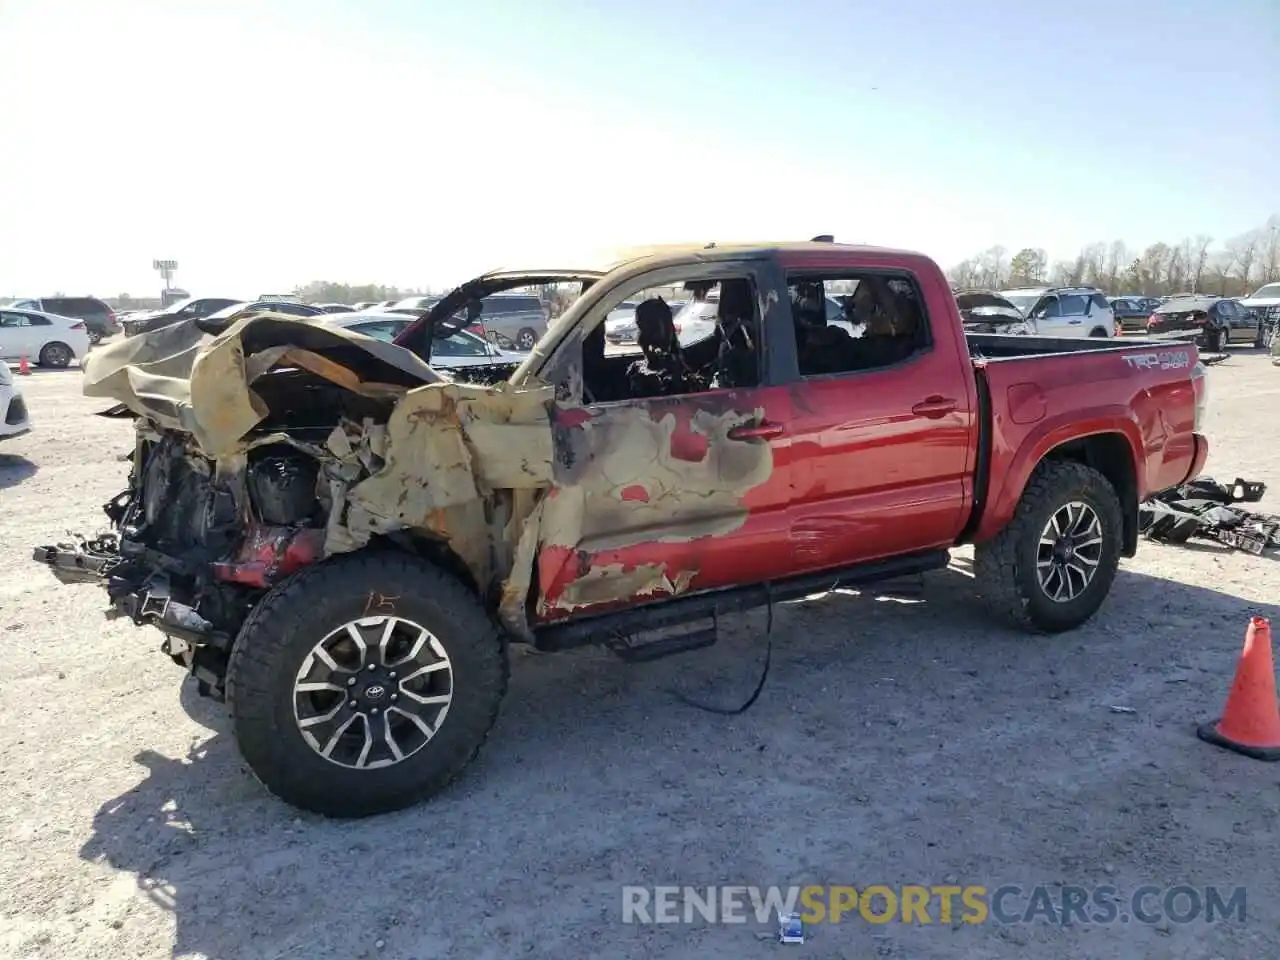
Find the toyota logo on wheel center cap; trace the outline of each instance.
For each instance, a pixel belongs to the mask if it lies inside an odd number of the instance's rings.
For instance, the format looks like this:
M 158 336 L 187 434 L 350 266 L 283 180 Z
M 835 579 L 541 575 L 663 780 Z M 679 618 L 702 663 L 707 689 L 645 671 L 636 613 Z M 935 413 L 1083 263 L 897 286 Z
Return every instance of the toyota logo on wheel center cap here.
M 384 686 L 376 684 L 366 688 L 365 695 L 369 700 L 380 700 L 385 696 L 386 690 Z

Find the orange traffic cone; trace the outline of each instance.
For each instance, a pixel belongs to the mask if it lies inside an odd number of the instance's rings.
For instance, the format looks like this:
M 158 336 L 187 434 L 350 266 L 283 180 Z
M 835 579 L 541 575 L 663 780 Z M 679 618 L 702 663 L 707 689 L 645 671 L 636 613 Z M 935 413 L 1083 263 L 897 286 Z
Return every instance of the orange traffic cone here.
M 1280 761 L 1280 706 L 1278 702 L 1269 621 L 1255 616 L 1250 622 L 1233 685 L 1229 693 L 1222 717 L 1217 721 L 1199 726 L 1196 733 L 1202 740 L 1259 760 Z
M 24 353 L 20 358 L 19 368 L 18 373 L 21 375 L 27 376 L 31 375 L 30 365 L 27 357 Z

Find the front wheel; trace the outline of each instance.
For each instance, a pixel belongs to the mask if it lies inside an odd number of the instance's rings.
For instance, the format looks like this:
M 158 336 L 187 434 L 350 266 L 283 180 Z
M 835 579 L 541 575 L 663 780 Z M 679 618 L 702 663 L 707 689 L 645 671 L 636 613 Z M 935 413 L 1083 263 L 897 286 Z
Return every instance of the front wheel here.
M 1021 497 L 1012 520 L 996 537 L 975 547 L 975 570 L 979 590 L 997 615 L 1021 628 L 1053 633 L 1074 629 L 1092 617 L 1107 597 L 1117 571 L 1122 547 L 1123 511 L 1115 489 L 1103 474 L 1075 461 L 1050 461 L 1039 464 Z
M 526 351 L 531 351 L 538 340 L 537 332 L 530 328 L 525 328 L 519 331 L 515 343 L 519 350 Z
M 344 555 L 298 573 L 268 594 L 241 629 L 228 666 L 227 693 L 236 740 L 249 767 L 268 790 L 290 804 L 331 817 L 361 817 L 408 807 L 437 794 L 471 762 L 490 731 L 506 688 L 508 668 L 504 637 L 476 598 L 459 582 L 436 567 L 409 555 L 369 551 Z

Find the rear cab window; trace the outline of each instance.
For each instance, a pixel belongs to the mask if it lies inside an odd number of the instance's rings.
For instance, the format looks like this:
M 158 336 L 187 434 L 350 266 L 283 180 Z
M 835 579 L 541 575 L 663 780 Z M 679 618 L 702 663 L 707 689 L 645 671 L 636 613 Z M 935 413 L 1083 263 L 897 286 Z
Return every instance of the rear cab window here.
M 817 271 L 800 270 L 787 273 L 787 292 L 790 301 L 799 373 L 802 378 L 866 372 L 902 365 L 931 351 L 934 339 L 923 296 L 914 277 L 901 272 Z

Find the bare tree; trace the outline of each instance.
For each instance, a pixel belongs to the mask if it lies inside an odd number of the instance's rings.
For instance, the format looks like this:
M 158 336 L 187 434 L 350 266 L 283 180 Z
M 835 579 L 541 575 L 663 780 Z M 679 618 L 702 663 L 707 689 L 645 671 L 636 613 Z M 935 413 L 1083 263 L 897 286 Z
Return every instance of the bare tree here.
M 1227 243 L 1227 251 L 1234 262 L 1234 276 L 1240 280 L 1242 286 L 1246 291 L 1250 290 L 1250 281 L 1254 266 L 1258 258 L 1259 247 L 1262 240 L 1261 231 L 1253 230 L 1234 238 Z
M 1263 233 L 1260 241 L 1261 253 L 1262 282 L 1267 283 L 1280 281 L 1280 214 L 1275 214 L 1270 217 L 1263 229 Z
M 1226 296 L 1236 262 L 1236 255 L 1230 249 L 1213 253 L 1208 258 L 1205 271 L 1206 286 L 1214 288 L 1219 296 Z
M 950 268 L 947 272 L 948 281 L 957 289 L 968 289 L 978 285 L 978 268 L 974 258 L 968 258 Z
M 1203 234 L 1197 236 L 1195 240 L 1195 251 L 1192 272 L 1191 286 L 1193 292 L 1198 291 L 1200 281 L 1205 269 L 1209 256 L 1209 249 L 1212 242 L 1212 237 Z
M 999 244 L 989 248 L 978 256 L 980 285 L 993 289 L 998 289 L 1005 286 L 1006 273 L 1004 259 L 1007 249 Z
M 1106 257 L 1102 285 L 1108 292 L 1117 293 L 1121 272 L 1130 259 L 1128 251 L 1124 241 L 1116 240 L 1109 245 Z
M 1185 289 L 1190 265 L 1194 257 L 1191 240 L 1185 240 L 1181 243 L 1169 249 L 1168 262 L 1165 273 L 1165 284 L 1169 290 L 1177 292 Z
M 1163 241 L 1148 246 L 1139 257 L 1141 282 L 1143 288 L 1141 292 L 1148 294 L 1158 292 L 1163 289 L 1166 282 L 1167 272 L 1167 265 L 1170 258 L 1170 248 Z
M 1106 252 L 1106 245 L 1102 243 L 1092 243 L 1083 248 L 1079 258 L 1081 267 L 1078 282 L 1099 286 L 1102 282 Z
M 1082 248 L 1073 260 L 1055 260 L 1051 269 L 1045 251 L 1030 247 L 1021 248 L 1012 260 L 1006 261 L 1006 248 L 996 245 L 966 260 L 948 272 L 954 283 L 962 278 L 966 284 L 998 287 L 1011 280 L 1020 283 L 1050 282 L 1059 285 L 1090 283 L 1117 294 L 1122 284 L 1130 292 L 1157 295 L 1200 290 L 1205 284 L 1227 295 L 1252 292 L 1250 284 L 1280 282 L 1280 213 L 1275 213 L 1258 229 L 1234 238 L 1215 251 L 1210 235 L 1198 234 L 1173 245 L 1163 242 L 1154 243 L 1135 256 L 1120 239 L 1111 243 L 1091 243 Z

